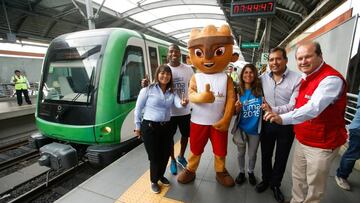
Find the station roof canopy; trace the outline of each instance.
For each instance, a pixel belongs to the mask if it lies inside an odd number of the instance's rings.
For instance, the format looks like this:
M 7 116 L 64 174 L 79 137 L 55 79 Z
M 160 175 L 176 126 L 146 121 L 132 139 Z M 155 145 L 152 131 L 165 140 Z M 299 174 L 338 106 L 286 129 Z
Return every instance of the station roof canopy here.
M 201 28 L 209 24 L 217 26 L 227 23 L 231 26 L 236 42 L 239 42 L 239 35 L 242 42 L 263 42 L 267 17 L 257 16 L 235 17 L 230 15 L 231 3 L 242 2 L 234 0 L 93 0 L 92 6 L 95 16 L 95 28 L 120 27 L 141 31 L 146 34 L 186 46 L 189 34 L 192 28 L 196 27 Z M 16 39 L 47 42 L 62 34 L 88 29 L 86 6 L 86 0 L 1 0 L 0 23 L 0 37 L 5 41 L 13 41 L 15 35 Z M 273 47 L 280 44 L 283 46 L 327 13 L 343 2 L 343 0 L 276 0 L 276 10 L 274 15 L 268 16 L 272 18 L 272 26 L 269 47 Z M 261 45 L 259 49 L 241 49 L 244 59 L 249 62 L 253 61 L 261 50 Z M 256 2 L 252 0 L 247 2 Z

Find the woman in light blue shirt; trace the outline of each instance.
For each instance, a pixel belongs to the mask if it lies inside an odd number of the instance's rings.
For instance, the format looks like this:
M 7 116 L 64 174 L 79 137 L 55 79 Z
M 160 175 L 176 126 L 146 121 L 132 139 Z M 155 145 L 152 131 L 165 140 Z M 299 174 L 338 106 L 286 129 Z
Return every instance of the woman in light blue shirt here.
M 242 184 L 246 180 L 245 175 L 245 161 L 246 145 L 248 145 L 248 158 L 249 160 L 248 167 L 249 184 L 256 185 L 256 179 L 254 175 L 254 171 L 256 160 L 257 149 L 258 149 L 260 139 L 261 117 L 262 112 L 261 108 L 262 102 L 262 91 L 261 82 L 258 76 L 258 72 L 255 66 L 247 63 L 241 71 L 239 79 L 240 79 L 238 93 L 238 99 L 235 104 L 237 116 L 232 132 L 234 135 L 233 140 L 238 149 L 238 159 L 240 171 L 235 181 L 238 184 Z
M 143 88 L 140 92 L 137 100 L 134 115 L 135 113 L 135 121 L 136 129 L 134 130 L 135 134 L 143 139 L 150 163 L 150 172 L 151 188 L 154 193 L 160 193 L 160 188 L 157 181 L 160 181 L 164 186 L 168 186 L 170 183 L 164 176 L 172 145 L 172 136 L 169 130 L 170 124 L 170 109 L 173 104 L 178 108 L 188 105 L 188 100 L 184 99 L 180 99 L 178 95 L 174 93 L 172 73 L 170 67 L 167 65 L 161 65 L 156 69 L 155 76 L 155 82 L 147 87 Z

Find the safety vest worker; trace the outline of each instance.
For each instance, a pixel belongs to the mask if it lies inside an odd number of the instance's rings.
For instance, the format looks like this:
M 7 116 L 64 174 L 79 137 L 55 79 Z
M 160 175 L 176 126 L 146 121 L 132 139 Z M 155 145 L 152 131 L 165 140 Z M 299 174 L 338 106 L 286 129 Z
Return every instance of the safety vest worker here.
M 31 100 L 29 98 L 28 94 L 28 90 L 27 90 L 30 86 L 30 85 L 26 77 L 20 74 L 22 73 L 18 70 L 16 70 L 14 71 L 15 75 L 11 77 L 11 84 L 12 82 L 15 86 L 16 93 L 17 97 L 17 102 L 20 107 L 22 104 L 22 94 L 24 95 L 25 101 L 29 104 L 31 104 Z
M 22 75 L 17 76 L 17 75 L 13 76 L 12 76 L 11 80 L 15 85 L 15 89 L 17 90 L 21 90 L 21 89 L 25 90 L 28 89 L 29 83 L 28 85 L 28 81 L 26 77 Z

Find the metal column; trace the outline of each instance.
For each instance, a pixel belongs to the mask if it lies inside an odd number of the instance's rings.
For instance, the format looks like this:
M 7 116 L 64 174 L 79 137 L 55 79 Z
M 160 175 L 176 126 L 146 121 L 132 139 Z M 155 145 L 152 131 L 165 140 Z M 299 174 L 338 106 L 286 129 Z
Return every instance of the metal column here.
M 267 18 L 266 21 L 265 37 L 264 42 L 264 47 L 263 52 L 265 53 L 269 53 L 269 48 L 270 38 L 271 32 L 272 22 L 272 18 Z
M 86 4 L 87 18 L 89 30 L 91 29 L 95 29 L 95 24 L 94 17 L 93 13 L 92 0 L 86 0 L 85 2 Z

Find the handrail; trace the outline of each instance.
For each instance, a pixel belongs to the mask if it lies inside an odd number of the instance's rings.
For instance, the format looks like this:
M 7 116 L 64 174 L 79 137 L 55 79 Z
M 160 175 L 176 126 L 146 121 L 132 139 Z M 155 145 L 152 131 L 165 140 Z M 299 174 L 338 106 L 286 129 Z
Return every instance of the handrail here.
M 0 83 L 0 98 L 9 97 L 16 97 L 15 88 L 14 84 L 10 83 Z M 35 83 L 30 83 L 30 88 L 27 90 L 29 91 L 29 95 L 37 95 L 38 91 L 39 83 L 37 82 L 33 82 Z
M 349 123 L 351 122 L 355 115 L 357 109 L 356 107 L 358 99 L 358 95 L 350 93 L 347 93 L 347 102 L 345 116 L 345 120 Z

